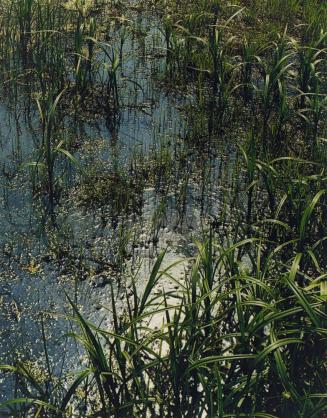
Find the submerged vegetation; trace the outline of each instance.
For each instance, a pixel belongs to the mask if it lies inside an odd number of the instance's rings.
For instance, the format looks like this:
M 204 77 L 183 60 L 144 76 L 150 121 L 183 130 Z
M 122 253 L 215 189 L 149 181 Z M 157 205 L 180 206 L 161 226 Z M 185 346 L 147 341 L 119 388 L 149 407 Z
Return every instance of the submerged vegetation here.
M 0 61 L 1 175 L 0 304 L 8 315 L 0 315 L 1 339 L 8 342 L 9 350 L 0 344 L 0 415 L 14 417 L 276 417 L 320 418 L 327 415 L 327 309 L 327 116 L 327 3 L 320 0 L 196 0 L 192 1 L 46 0 L 2 0 L 0 6 Z

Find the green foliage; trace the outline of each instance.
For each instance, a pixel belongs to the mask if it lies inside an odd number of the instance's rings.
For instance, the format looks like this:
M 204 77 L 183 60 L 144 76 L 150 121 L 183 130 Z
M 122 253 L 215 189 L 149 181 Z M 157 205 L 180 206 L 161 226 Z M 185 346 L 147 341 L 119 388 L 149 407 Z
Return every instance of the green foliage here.
M 263 243 L 249 239 L 227 247 L 218 243 L 210 232 L 207 242 L 198 245 L 198 255 L 194 258 L 192 268 L 178 290 L 159 296 L 152 295 L 156 284 L 166 276 L 172 277 L 168 268 L 161 270 L 164 252 L 158 257 L 143 293 L 139 295 L 134 284 L 133 295 L 126 300 L 126 314 L 118 316 L 113 291 L 112 299 L 113 328 L 109 330 L 95 327 L 83 318 L 74 303 L 70 300 L 81 334 L 76 333 L 72 335 L 83 346 L 91 365 L 78 374 L 59 405 L 49 404 L 39 383 L 32 384 L 44 403 L 29 399 L 21 400 L 17 399 L 17 403 L 24 402 L 30 410 L 36 410 L 41 405 L 50 417 L 53 410 L 61 410 L 64 415 L 78 388 L 88 378 L 88 392 L 99 398 L 101 407 L 94 412 L 99 416 L 153 415 L 184 416 L 188 414 L 214 416 L 319 416 L 326 408 L 323 392 L 324 361 L 320 354 L 324 347 L 326 317 L 323 300 L 314 288 L 308 290 L 299 284 L 298 278 L 302 273 L 299 268 L 302 256 L 298 254 L 286 264 L 276 264 L 278 251 L 274 250 L 262 266 L 250 264 L 245 272 L 237 260 L 239 252 L 245 247 L 247 252 L 259 251 Z M 157 330 L 152 328 L 150 319 L 160 316 L 163 326 Z M 26 368 L 19 366 L 10 370 L 27 379 Z M 92 402 L 87 397 L 83 402 Z M 307 381 L 303 386 L 304 375 Z
M 110 204 L 112 220 L 142 212 L 143 192 L 146 185 L 154 186 L 158 204 L 149 223 L 154 242 L 158 242 L 165 222 L 171 189 L 175 187 L 176 212 L 181 225 L 187 208 L 188 193 L 202 171 L 203 192 L 210 181 L 210 172 L 217 170 L 217 190 L 224 190 L 207 232 L 189 261 L 191 265 L 183 279 L 174 275 L 174 265 L 163 269 L 165 251 L 158 256 L 144 288 L 140 290 L 134 276 L 123 302 L 123 312 L 119 312 L 116 293 L 111 287 L 111 307 L 106 307 L 113 324 L 109 328 L 97 327 L 84 318 L 77 305 L 67 296 L 72 312 L 73 331 L 70 337 L 80 344 L 89 364 L 74 375 L 54 377 L 47 367 L 42 379 L 27 362 L 0 366 L 1 372 L 15 376 L 17 387 L 16 398 L 2 403 L 0 408 L 15 416 L 66 417 L 74 416 L 129 417 L 279 417 L 318 418 L 327 414 L 325 357 L 326 353 L 327 218 L 326 135 L 326 6 L 317 0 L 300 2 L 296 0 L 238 1 L 232 7 L 228 1 L 202 0 L 190 2 L 166 1 L 155 5 L 161 24 L 164 48 L 162 74 L 150 74 L 158 81 L 173 83 L 176 90 L 191 91 L 191 104 L 184 108 L 188 121 L 186 138 L 154 146 L 146 157 L 133 155 L 129 171 L 116 159 L 113 163 L 83 164 L 73 155 L 69 142 L 60 137 L 61 117 L 69 111 L 77 117 L 89 107 L 105 116 L 115 143 L 120 115 L 124 105 L 121 88 L 127 80 L 146 95 L 140 83 L 120 76 L 124 66 L 123 47 L 128 36 L 134 39 L 128 24 L 118 31 L 120 50 L 113 46 L 110 37 L 94 16 L 96 8 L 92 1 L 61 2 L 34 0 L 7 1 L 10 7 L 0 12 L 5 29 L 0 32 L 0 48 L 3 88 L 17 98 L 21 93 L 20 84 L 27 84 L 27 96 L 38 98 L 29 111 L 38 110 L 42 136 L 34 152 L 35 160 L 28 164 L 32 169 L 34 189 L 46 195 L 52 215 L 64 173 L 61 169 L 64 161 L 79 168 L 83 175 L 79 180 L 77 196 L 83 207 L 103 210 Z M 122 275 L 131 233 L 126 224 L 118 224 L 115 256 Z M 228 161 L 212 159 L 222 152 L 222 144 L 236 149 Z M 157 292 L 158 283 L 165 286 L 167 279 L 175 283 L 174 289 Z M 108 28 L 116 20 L 110 14 Z

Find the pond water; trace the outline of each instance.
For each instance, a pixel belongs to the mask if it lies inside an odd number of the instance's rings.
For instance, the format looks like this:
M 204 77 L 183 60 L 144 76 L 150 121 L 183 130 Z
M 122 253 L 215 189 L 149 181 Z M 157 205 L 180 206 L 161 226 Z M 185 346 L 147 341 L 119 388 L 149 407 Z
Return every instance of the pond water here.
M 189 140 L 189 110 L 193 100 L 192 92 L 172 92 L 159 77 L 165 69 L 164 42 L 155 19 L 141 18 L 134 14 L 131 19 L 137 19 L 138 28 L 144 35 L 127 37 L 122 50 L 122 69 L 119 74 L 120 110 L 114 117 L 106 118 L 100 114 L 88 119 L 81 114 L 63 115 L 60 125 L 60 132 L 63 138 L 73 138 L 76 145 L 74 155 L 87 172 L 92 170 L 112 180 L 111 187 L 133 187 L 130 177 L 143 167 L 149 171 L 147 178 L 157 178 L 155 184 L 143 182 L 137 196 L 131 197 L 138 203 L 127 210 L 117 207 L 116 202 L 99 195 L 99 202 L 84 201 L 85 188 L 78 169 L 64 160 L 58 167 L 58 176 L 65 169 L 60 185 L 63 190 L 55 209 L 55 222 L 49 222 L 45 208 L 33 196 L 31 163 L 35 160 L 41 139 L 40 120 L 35 103 L 28 107 L 24 96 L 14 104 L 3 96 L 0 105 L 0 327 L 0 356 L 2 363 L 11 363 L 18 358 L 32 361 L 40 368 L 44 367 L 45 344 L 55 374 L 59 375 L 67 370 L 71 371 L 84 361 L 81 349 L 67 334 L 75 326 L 68 318 L 72 313 L 66 294 L 73 299 L 85 317 L 96 323 L 110 324 L 111 291 L 109 283 L 113 284 L 119 307 L 123 309 L 119 296 L 124 293 L 130 276 L 143 259 L 139 282 L 141 289 L 157 254 L 164 248 L 169 247 L 167 260 L 171 262 L 192 254 L 194 247 L 186 244 L 199 235 L 209 216 L 223 210 L 223 197 L 233 177 L 233 165 L 235 161 L 235 148 L 227 144 L 221 144 L 219 155 L 208 150 L 199 156 Z M 9 380 L 0 384 L 0 400 L 12 396 L 13 382 Z M 104 57 L 100 52 L 97 58 L 100 69 Z M 90 183 L 87 190 L 93 189 L 97 185 Z M 100 70 L 98 76 L 102 79 L 106 75 Z M 113 181 L 111 176 L 113 170 L 117 174 Z M 157 173 L 163 172 L 161 181 Z

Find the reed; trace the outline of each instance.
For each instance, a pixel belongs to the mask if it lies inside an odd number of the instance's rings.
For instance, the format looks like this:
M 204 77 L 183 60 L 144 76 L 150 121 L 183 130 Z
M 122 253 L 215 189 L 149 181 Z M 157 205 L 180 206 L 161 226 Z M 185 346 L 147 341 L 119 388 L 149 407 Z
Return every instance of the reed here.
M 298 268 L 303 254 L 295 254 L 285 263 L 276 263 L 280 249 L 275 247 L 263 264 L 259 264 L 261 249 L 265 242 L 250 239 L 231 245 L 220 245 L 211 231 L 207 242 L 198 245 L 198 254 L 192 262 L 192 267 L 183 284 L 169 273 L 169 268 L 161 269 L 164 252 L 158 258 L 142 295 L 133 284 L 133 295 L 127 297 L 126 314 L 118 316 L 113 292 L 112 299 L 113 329 L 103 329 L 93 326 L 82 317 L 74 303 L 70 300 L 75 316 L 75 320 L 82 333 L 72 335 L 84 348 L 91 365 L 77 374 L 76 378 L 58 403 L 50 404 L 41 386 L 33 385 L 41 398 L 16 400 L 16 404 L 25 403 L 27 410 L 41 410 L 49 416 L 56 410 L 65 416 L 79 386 L 87 381 L 87 395 L 76 408 L 81 408 L 95 396 L 99 398 L 99 408 L 92 411 L 99 416 L 126 416 L 126 413 L 139 414 L 186 416 L 190 413 L 211 416 L 232 416 L 242 413 L 251 416 L 300 416 L 304 413 L 318 417 L 326 408 L 320 382 L 323 377 L 323 359 L 318 355 L 323 350 L 325 314 L 323 309 L 324 299 L 315 288 L 321 278 L 310 279 L 309 286 L 301 284 L 302 271 Z M 166 276 L 179 283 L 179 289 L 160 296 L 153 294 L 154 286 Z M 252 253 L 251 262 L 244 268 L 237 256 L 243 246 L 247 247 L 246 253 Z M 162 327 L 157 330 L 152 328 L 148 320 L 159 315 L 162 319 Z M 300 227 L 301 232 L 319 196 L 306 211 Z M 26 380 L 25 367 L 10 369 Z M 308 382 L 305 389 L 301 383 L 304 374 Z M 298 362 L 301 356 L 307 362 Z
M 110 282 L 110 304 L 102 307 L 111 321 L 107 326 L 93 324 L 79 307 L 77 295 L 78 277 L 85 279 L 85 254 L 94 248 L 82 248 L 74 266 L 75 295 L 66 294 L 70 313 L 66 319 L 71 331 L 67 337 L 80 347 L 86 361 L 57 376 L 48 349 L 43 317 L 41 321 L 42 352 L 38 369 L 25 355 L 0 366 L 1 374 L 14 382 L 14 396 L 0 404 L 0 412 L 15 417 L 219 417 L 278 417 L 319 418 L 327 414 L 325 365 L 327 260 L 326 93 L 326 6 L 317 0 L 309 1 L 285 0 L 220 2 L 216 0 L 142 2 L 136 7 L 118 2 L 33 0 L 10 0 L 0 7 L 1 92 L 8 107 L 23 112 L 34 133 L 33 161 L 26 164 L 31 168 L 34 194 L 42 198 L 47 208 L 46 216 L 54 217 L 61 192 L 81 210 L 96 217 L 98 232 L 110 231 L 115 240 L 101 254 L 116 276 L 117 288 Z M 160 252 L 162 236 L 182 233 L 188 257 L 165 267 L 168 249 Z M 135 145 L 136 139 L 128 130 L 130 120 L 142 117 L 140 125 L 149 125 L 154 132 L 148 142 Z M 81 171 L 70 188 L 62 186 L 68 175 L 64 162 Z M 139 281 L 139 263 L 154 262 L 144 282 Z M 85 131 L 100 126 L 97 136 L 87 143 Z M 62 226 L 54 223 L 58 233 L 72 240 Z M 150 214 L 143 214 L 148 191 Z M 146 254 L 150 256 L 139 261 L 136 253 Z M 11 172 L 3 167 L 9 184 Z M 164 110 L 157 103 L 167 100 Z M 187 225 L 196 218 L 200 225 Z
M 56 138 L 55 133 L 58 105 L 65 91 L 63 91 L 56 97 L 50 93 L 46 101 L 41 102 L 36 98 L 41 124 L 41 128 L 42 136 L 40 146 L 37 152 L 37 159 L 27 164 L 33 171 L 32 179 L 34 192 L 38 191 L 41 195 L 45 192 L 48 200 L 46 205 L 50 214 L 54 213 L 55 204 L 58 197 L 58 191 L 56 188 L 59 176 L 56 164 L 58 157 L 62 157 L 66 159 L 76 167 L 80 167 L 77 160 L 68 150 L 64 148 L 64 140 L 55 143 Z

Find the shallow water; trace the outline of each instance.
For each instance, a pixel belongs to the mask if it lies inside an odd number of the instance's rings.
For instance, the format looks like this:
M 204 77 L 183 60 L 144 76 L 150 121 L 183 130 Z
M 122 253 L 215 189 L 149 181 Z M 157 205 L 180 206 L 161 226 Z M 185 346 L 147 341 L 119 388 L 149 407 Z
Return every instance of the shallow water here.
M 30 168 L 27 164 L 35 160 L 35 152 L 40 140 L 39 119 L 34 105 L 30 114 L 25 113 L 23 103 L 10 109 L 4 97 L 0 106 L 0 163 L 1 167 L 0 182 L 0 323 L 1 327 L 0 354 L 2 363 L 11 363 L 17 358 L 34 361 L 40 368 L 44 367 L 44 338 L 55 375 L 79 367 L 83 359 L 82 352 L 73 339 L 66 336 L 74 325 L 66 317 L 72 313 L 65 294 L 69 294 L 84 315 L 94 323 L 110 324 L 110 313 L 104 308 L 111 306 L 109 282 L 113 284 L 116 294 L 121 295 L 128 284 L 128 274 L 143 260 L 139 284 L 141 289 L 156 255 L 161 249 L 170 246 L 168 260 L 173 262 L 193 252 L 185 244 L 201 233 L 202 225 L 207 215 L 219 213 L 223 191 L 217 182 L 225 162 L 225 146 L 220 155 L 207 155 L 206 161 L 192 152 L 192 145 L 187 143 L 187 127 L 184 106 L 193 102 L 191 94 L 173 93 L 154 78 L 164 68 L 165 58 L 160 55 L 163 45 L 155 21 L 144 19 L 140 24 L 147 34 L 141 45 L 138 38 L 127 38 L 123 51 L 123 70 L 120 75 L 121 110 L 115 121 L 106 119 L 101 115 L 91 121 L 65 115 L 61 124 L 61 130 L 65 136 L 79 137 L 75 156 L 86 167 L 118 167 L 121 172 L 127 171 L 135 159 L 143 161 L 162 148 L 177 155 L 184 154 L 181 162 L 173 160 L 173 165 L 181 164 L 181 178 L 176 177 L 165 188 L 147 187 L 142 192 L 142 205 L 137 212 L 113 213 L 111 201 L 101 206 L 83 207 L 77 198 L 80 182 L 77 170 L 70 167 L 63 184 L 69 186 L 56 207 L 56 227 L 49 225 L 43 206 L 33 200 Z M 120 283 L 121 273 L 112 268 L 122 245 L 125 251 L 122 255 L 125 266 L 124 280 Z M 0 399 L 11 397 L 12 381 L 5 381 L 0 387 Z M 235 149 L 229 148 L 229 163 L 232 167 Z M 230 180 L 231 167 L 226 175 L 226 185 Z M 52 246 L 56 246 L 57 254 L 53 254 Z M 100 63 L 103 58 L 101 54 L 97 57 Z

